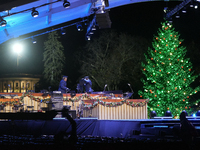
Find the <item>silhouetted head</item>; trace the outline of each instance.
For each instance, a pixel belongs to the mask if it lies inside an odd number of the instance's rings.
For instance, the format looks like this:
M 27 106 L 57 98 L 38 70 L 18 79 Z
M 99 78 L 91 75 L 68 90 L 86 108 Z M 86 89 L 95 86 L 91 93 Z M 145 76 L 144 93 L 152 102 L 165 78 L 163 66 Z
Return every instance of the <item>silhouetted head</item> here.
M 180 120 L 182 120 L 186 119 L 186 112 L 183 111 L 180 115 Z

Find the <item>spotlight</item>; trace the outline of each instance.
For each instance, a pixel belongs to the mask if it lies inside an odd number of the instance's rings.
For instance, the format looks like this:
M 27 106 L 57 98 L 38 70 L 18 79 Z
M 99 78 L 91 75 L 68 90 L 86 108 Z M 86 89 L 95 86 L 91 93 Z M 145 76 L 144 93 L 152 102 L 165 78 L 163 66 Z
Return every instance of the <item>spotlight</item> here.
M 179 12 L 177 12 L 175 17 L 178 18 L 180 18 Z
M 22 52 L 23 48 L 23 46 L 19 43 L 17 43 L 13 45 L 13 49 L 15 53 L 20 54 Z
M 82 27 L 81 23 L 77 23 L 77 30 L 79 31 L 83 31 L 83 27 Z
M 37 43 L 37 41 L 33 36 L 32 38 L 32 42 L 33 44 Z
M 2 27 L 6 26 L 7 23 L 6 20 L 4 20 L 0 15 L 0 26 Z
M 182 10 L 182 13 L 186 13 L 187 11 L 186 12 L 186 8 L 185 6 Z
M 69 8 L 70 6 L 70 2 L 69 2 L 66 0 L 64 0 L 63 5 L 64 8 Z
M 194 7 L 193 2 L 191 0 L 190 6 L 191 8 Z
M 156 111 L 151 111 L 150 116 L 151 119 L 157 116 L 157 115 Z
M 171 16 L 168 20 L 171 25 L 173 22 L 173 21 Z
M 96 29 L 95 25 L 94 27 L 93 25 L 92 30 L 95 31 Z
M 38 17 L 39 13 L 35 8 L 33 8 L 31 13 L 32 17 L 35 17 L 33 18 Z
M 198 4 L 196 2 L 194 5 L 195 10 L 196 9 L 198 8 Z
M 91 40 L 91 37 L 90 36 L 86 36 L 86 40 L 89 40 L 87 41 Z
M 172 117 L 172 115 L 171 110 L 170 112 L 169 110 L 165 112 L 165 116 L 168 117 Z
M 61 34 L 64 35 L 66 34 L 66 30 L 62 28 L 61 29 Z

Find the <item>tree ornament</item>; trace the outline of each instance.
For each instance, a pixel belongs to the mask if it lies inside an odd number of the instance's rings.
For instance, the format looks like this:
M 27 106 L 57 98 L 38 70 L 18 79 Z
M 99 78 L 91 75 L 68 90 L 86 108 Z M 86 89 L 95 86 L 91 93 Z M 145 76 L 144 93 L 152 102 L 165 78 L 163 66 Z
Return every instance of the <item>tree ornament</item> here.
M 172 37 L 172 33 L 170 36 Z
M 150 59 L 153 60 L 153 58 Z
M 170 59 L 171 58 L 167 59 L 170 60 Z
M 176 60 L 179 61 L 179 59 Z
M 178 73 L 177 74 L 178 76 Z
M 180 67 L 183 68 L 183 67 L 184 66 Z
M 189 96 L 186 97 L 189 98 Z
M 178 43 L 181 44 L 181 42 Z
M 158 40 L 158 37 L 156 37 L 156 40 Z
M 188 70 L 191 71 L 191 69 Z
M 159 70 L 160 72 L 162 71 L 160 70 Z
M 185 99 L 182 100 L 185 101 Z
M 174 49 L 177 50 L 177 48 Z
M 147 69 L 144 68 L 143 70 L 145 71 Z
M 168 44 L 165 45 L 168 46 Z
M 153 52 L 158 52 L 156 50 Z
M 186 81 L 186 79 L 183 80 Z
M 157 106 L 159 107 L 159 103 Z
M 160 54 L 162 53 L 160 52 L 159 52 Z
M 142 95 L 139 96 L 142 97 Z

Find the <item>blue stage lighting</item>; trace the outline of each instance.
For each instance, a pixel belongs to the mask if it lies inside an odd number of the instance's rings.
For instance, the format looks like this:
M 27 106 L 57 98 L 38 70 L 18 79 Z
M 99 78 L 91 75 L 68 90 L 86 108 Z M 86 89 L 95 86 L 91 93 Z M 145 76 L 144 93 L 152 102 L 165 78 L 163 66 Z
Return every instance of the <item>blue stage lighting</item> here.
M 170 112 L 169 110 L 165 112 L 165 116 L 167 117 L 171 117 L 172 115 L 171 110 Z
M 151 119 L 157 116 L 157 115 L 156 111 L 151 111 L 150 116 Z
M 191 115 L 194 117 L 196 117 L 196 114 Z
M 198 110 L 196 114 L 196 116 L 200 116 L 200 110 Z

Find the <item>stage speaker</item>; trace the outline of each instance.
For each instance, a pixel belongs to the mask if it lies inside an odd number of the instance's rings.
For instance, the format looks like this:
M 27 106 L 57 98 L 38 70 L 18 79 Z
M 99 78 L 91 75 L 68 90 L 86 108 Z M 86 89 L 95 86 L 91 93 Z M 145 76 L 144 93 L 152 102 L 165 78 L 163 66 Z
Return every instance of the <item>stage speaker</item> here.
M 106 13 L 96 13 L 96 21 L 99 27 L 99 29 L 110 28 L 111 28 L 111 21 L 109 16 L 109 12 L 104 12 Z

